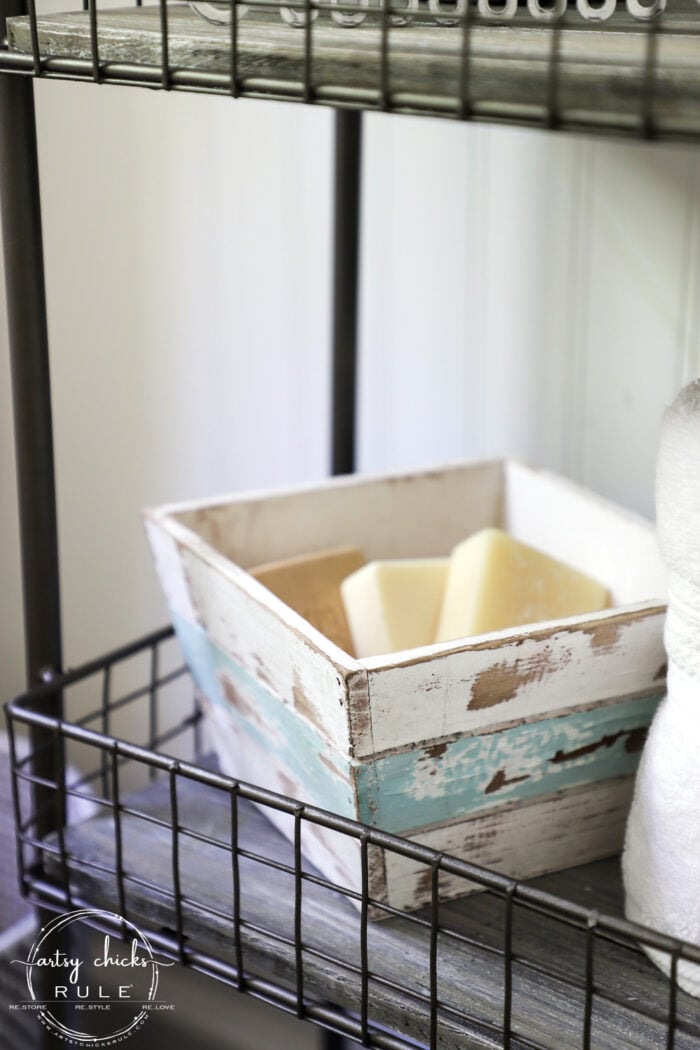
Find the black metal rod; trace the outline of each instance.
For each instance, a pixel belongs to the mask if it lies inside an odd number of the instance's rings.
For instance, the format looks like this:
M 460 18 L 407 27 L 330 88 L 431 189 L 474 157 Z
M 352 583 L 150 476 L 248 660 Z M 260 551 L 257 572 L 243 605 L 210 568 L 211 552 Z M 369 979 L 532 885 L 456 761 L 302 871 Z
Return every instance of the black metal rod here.
M 302 896 L 303 892 L 303 880 L 302 876 L 303 868 L 302 845 L 302 819 L 304 807 L 299 803 L 295 808 L 294 819 L 294 942 L 296 989 L 297 1004 L 296 1013 L 298 1018 L 303 1019 L 305 1015 L 304 982 L 303 908 Z
M 10 77 L 0 77 L 0 188 L 13 396 L 22 551 L 27 677 L 31 685 L 39 681 L 46 671 L 60 671 L 61 653 L 57 528 L 44 271 L 33 92 L 31 81 Z M 13 0 L 0 0 L 0 28 L 14 4 Z
M 186 961 L 183 916 L 183 897 L 181 889 L 180 850 L 180 837 L 179 808 L 177 786 L 177 776 L 179 769 L 179 764 L 176 760 L 170 762 L 169 769 L 171 832 L 171 854 L 173 898 L 176 922 L 176 928 L 179 960 L 183 965 Z M 116 742 L 115 743 L 115 756 L 117 751 Z
M 349 1050 L 349 1045 L 342 1035 L 332 1029 L 323 1028 L 321 1034 L 321 1044 L 322 1050 Z
M 439 921 L 439 883 L 441 856 L 437 855 L 434 859 L 431 866 L 431 893 L 429 978 L 430 999 L 429 1039 L 430 1050 L 436 1050 L 438 1043 L 438 1011 L 439 1007 L 438 986 L 438 953 Z
M 3 75 L 0 79 L 0 193 L 14 415 L 22 563 L 26 672 L 30 685 L 61 669 L 61 639 L 58 553 L 51 404 L 39 180 L 32 81 Z M 54 750 L 45 745 L 46 731 L 36 726 L 31 743 L 38 754 L 36 773 L 55 781 Z M 54 829 L 52 807 L 45 804 L 52 789 L 36 787 L 35 812 L 44 814 L 36 830 L 39 838 Z M 21 0 L 0 0 L 0 33 L 4 33 L 6 17 L 24 13 Z M 62 699 L 58 693 L 46 696 L 42 712 L 58 718 Z
M 369 1045 L 369 962 L 368 939 L 369 899 L 369 872 L 368 839 L 366 835 L 360 839 L 361 847 L 361 883 L 362 887 L 361 904 L 360 951 L 360 975 L 361 979 L 360 1010 L 361 1036 L 363 1046 Z
M 335 189 L 332 378 L 332 474 L 345 474 L 354 472 L 356 456 L 357 350 L 361 168 L 362 138 L 361 112 L 338 109 L 335 115 Z
M 594 973 L 595 941 L 594 936 L 597 923 L 597 915 L 594 911 L 589 918 L 586 930 L 585 979 L 585 995 L 582 1045 L 584 1050 L 590 1050 L 591 1044 L 594 992 L 595 994 Z
M 240 992 L 244 990 L 244 979 L 241 925 L 241 902 L 239 848 L 238 790 L 238 785 L 234 783 L 230 793 L 231 821 L 232 891 L 234 952 L 236 976 L 236 986 Z

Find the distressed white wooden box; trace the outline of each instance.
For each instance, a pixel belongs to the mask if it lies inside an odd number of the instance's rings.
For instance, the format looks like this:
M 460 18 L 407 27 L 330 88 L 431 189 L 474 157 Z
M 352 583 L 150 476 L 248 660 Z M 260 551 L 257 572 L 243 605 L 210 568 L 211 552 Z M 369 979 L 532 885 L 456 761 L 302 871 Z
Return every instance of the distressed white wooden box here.
M 394 477 L 334 479 L 314 488 L 243 495 L 146 511 L 147 530 L 176 631 L 204 703 L 222 768 L 228 773 L 520 878 L 610 855 L 620 848 L 634 773 L 647 726 L 665 685 L 663 641 L 665 574 L 652 525 L 565 480 L 512 461 L 494 461 Z M 347 655 L 245 571 L 264 562 L 339 545 L 358 545 L 367 559 L 443 555 L 467 535 L 492 524 L 604 581 L 611 591 L 613 607 L 606 611 L 363 660 Z M 415 908 L 430 899 L 430 876 L 419 865 L 399 856 L 371 854 L 371 894 L 399 908 Z M 305 828 L 304 851 L 328 877 L 357 890 L 361 886 L 357 843 L 330 832 Z M 445 879 L 440 888 L 444 896 L 464 890 Z

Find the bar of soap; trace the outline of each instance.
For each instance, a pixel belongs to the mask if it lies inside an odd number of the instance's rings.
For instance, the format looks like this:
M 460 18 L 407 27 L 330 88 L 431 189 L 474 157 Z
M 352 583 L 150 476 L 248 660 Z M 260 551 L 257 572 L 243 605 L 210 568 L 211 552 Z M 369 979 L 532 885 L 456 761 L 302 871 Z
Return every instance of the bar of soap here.
M 442 603 L 449 562 L 447 558 L 426 559 L 402 559 L 371 562 L 343 581 L 341 591 L 356 653 L 359 658 L 380 655 L 433 643 Z
M 453 549 L 436 639 L 438 643 L 515 626 L 588 613 L 606 608 L 609 603 L 608 590 L 596 580 L 541 552 L 512 538 L 497 528 L 485 528 Z
M 365 564 L 365 559 L 360 550 L 353 547 L 340 547 L 286 559 L 252 568 L 249 573 L 347 653 L 354 656 L 350 631 L 340 592 L 341 581 Z

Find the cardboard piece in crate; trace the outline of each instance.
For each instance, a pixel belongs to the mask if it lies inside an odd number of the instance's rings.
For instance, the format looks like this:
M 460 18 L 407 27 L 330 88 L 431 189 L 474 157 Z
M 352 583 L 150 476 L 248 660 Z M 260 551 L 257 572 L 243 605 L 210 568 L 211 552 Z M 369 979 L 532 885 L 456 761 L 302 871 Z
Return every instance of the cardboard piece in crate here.
M 665 686 L 665 657 L 662 639 L 666 577 L 651 524 L 557 476 L 508 460 L 462 465 L 438 471 L 389 477 L 333 479 L 315 487 L 170 506 L 146 512 L 147 530 L 176 631 L 205 706 L 222 769 L 229 774 L 516 877 L 528 877 L 609 855 L 620 850 L 634 775 L 647 726 Z M 368 559 L 444 556 L 466 536 L 491 524 L 606 583 L 613 603 L 609 610 L 363 660 L 353 659 L 245 571 L 258 564 L 343 545 L 358 547 Z M 397 908 L 415 908 L 430 900 L 430 873 L 410 859 L 371 852 L 370 893 Z M 359 842 L 319 828 L 305 826 L 303 847 L 309 859 L 337 883 L 360 890 Z M 445 878 L 442 896 L 465 891 Z M 279 814 L 279 827 L 289 833 L 288 818 Z

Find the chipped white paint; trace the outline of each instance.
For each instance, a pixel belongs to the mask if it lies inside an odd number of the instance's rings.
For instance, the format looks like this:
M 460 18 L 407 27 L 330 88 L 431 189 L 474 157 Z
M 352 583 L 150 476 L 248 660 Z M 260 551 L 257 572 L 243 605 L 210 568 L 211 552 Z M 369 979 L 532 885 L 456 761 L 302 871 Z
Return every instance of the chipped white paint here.
M 530 803 L 509 807 L 411 837 L 422 844 L 455 857 L 519 878 L 528 878 L 554 870 L 573 866 L 619 852 L 632 794 L 633 778 L 625 777 L 603 784 L 574 790 Z M 385 857 L 388 902 L 395 907 L 405 909 L 420 907 L 430 902 L 430 869 L 411 860 L 386 852 Z M 478 887 L 443 873 L 440 878 L 440 899 L 457 897 Z
M 639 605 L 625 613 L 611 612 L 597 617 L 582 629 L 573 618 L 565 628 L 550 626 L 532 631 L 499 632 L 456 651 L 445 652 L 431 646 L 420 660 L 405 655 L 391 664 L 385 658 L 373 660 L 368 672 L 371 729 L 357 745 L 358 755 L 465 732 L 474 732 L 550 714 L 563 713 L 613 697 L 659 688 L 664 679 L 663 611 Z
M 224 496 L 216 500 L 193 502 L 163 507 L 149 516 L 193 546 L 195 535 L 243 568 L 332 546 L 358 546 L 369 560 L 385 557 L 424 556 L 448 551 L 471 531 L 501 519 L 504 496 L 502 462 L 494 460 L 420 472 L 395 473 L 372 477 L 345 477 L 329 479 L 320 485 Z M 176 533 L 168 518 L 182 526 L 182 531 Z
M 182 568 L 198 623 L 204 627 L 213 643 L 283 703 L 297 709 L 301 717 L 308 718 L 336 745 L 347 752 L 351 746 L 347 700 L 347 677 L 363 672 L 355 662 L 264 587 L 195 533 L 183 527 L 165 511 L 161 516 L 156 511 L 150 515 L 148 534 L 156 553 L 156 567 L 163 565 L 162 552 L 175 541 L 180 551 Z
M 146 519 L 145 526 L 159 578 L 162 584 L 170 611 L 175 614 L 192 623 L 199 623 L 199 619 L 190 594 L 189 585 L 185 575 L 182 553 L 171 533 L 159 528 Z
M 223 772 L 244 781 L 258 785 L 264 781 L 264 786 L 285 796 L 292 796 L 308 801 L 308 793 L 304 785 L 293 779 L 286 771 L 270 762 L 268 752 L 252 740 L 249 735 L 236 728 L 236 724 L 220 709 L 203 699 L 204 709 L 209 723 L 213 740 L 218 735 L 227 740 L 229 747 L 225 750 L 218 749 Z M 303 850 L 306 858 L 336 884 L 361 891 L 360 841 L 305 822 L 303 836 Z M 264 812 L 267 819 L 291 840 L 294 835 L 294 817 L 287 812 L 266 806 Z

